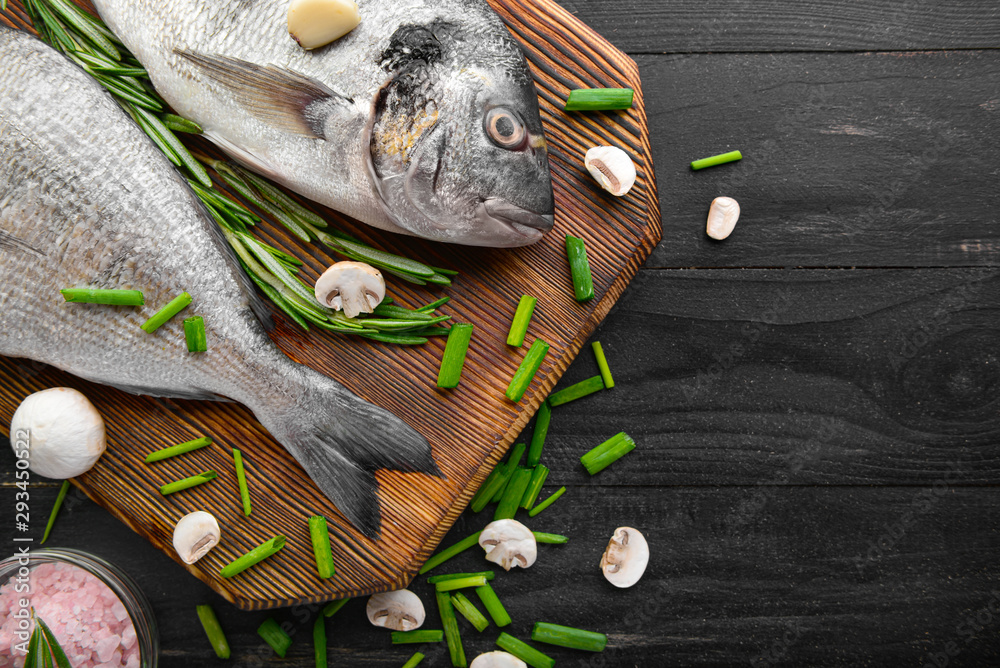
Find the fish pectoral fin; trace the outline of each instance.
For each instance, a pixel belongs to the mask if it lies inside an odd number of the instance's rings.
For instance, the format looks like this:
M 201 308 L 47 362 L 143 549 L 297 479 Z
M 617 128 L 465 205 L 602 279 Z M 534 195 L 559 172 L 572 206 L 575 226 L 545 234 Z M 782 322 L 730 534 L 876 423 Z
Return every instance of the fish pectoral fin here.
M 226 56 L 208 55 L 182 50 L 175 50 L 176 54 L 194 64 L 205 76 L 229 90 L 243 107 L 257 119 L 291 133 L 314 138 L 324 138 L 325 120 L 334 107 L 353 105 L 353 100 L 332 90 L 323 83 L 292 70 L 272 65 L 262 65 Z
M 0 249 L 12 250 L 22 252 L 32 253 L 43 258 L 45 253 L 19 238 L 4 231 L 0 230 Z

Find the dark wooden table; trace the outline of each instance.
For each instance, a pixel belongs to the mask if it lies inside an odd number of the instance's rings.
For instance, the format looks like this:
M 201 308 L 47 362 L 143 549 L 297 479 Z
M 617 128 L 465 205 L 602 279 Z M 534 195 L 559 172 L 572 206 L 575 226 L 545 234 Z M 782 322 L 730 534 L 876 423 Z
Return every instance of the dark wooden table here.
M 1000 235 L 1000 6 L 996 2 L 737 0 L 567 0 L 563 4 L 639 61 L 648 106 L 664 222 L 664 240 L 598 333 L 616 376 L 616 389 L 555 409 L 544 460 L 552 470 L 547 492 L 566 484 L 567 495 L 537 519 L 535 529 L 569 534 L 569 546 L 544 546 L 535 567 L 497 579 L 497 589 L 515 620 L 510 632 L 527 638 L 532 621 L 543 620 L 606 631 L 611 641 L 603 656 L 552 650 L 561 666 L 773 665 L 988 666 L 1000 664 Z M 90 550 L 120 565 L 137 579 L 157 610 L 164 667 L 225 665 L 213 657 L 193 611 L 195 603 L 213 602 L 235 652 L 230 665 L 312 666 L 312 608 L 273 612 L 294 634 L 289 659 L 277 660 L 254 633 L 268 613 L 240 613 L 76 491 L 70 495 L 49 544 Z M 328 623 L 332 665 L 399 667 L 417 647 L 394 647 L 364 619 L 364 601 L 352 601 Z M 596 568 L 607 539 L 619 524 L 641 528 L 654 552 L 645 578 L 631 590 L 612 590 Z M 577 463 L 581 452 L 623 428 L 640 442 L 636 452 L 592 480 Z M 703 234 L 708 203 L 719 194 L 737 198 L 744 213 L 731 239 L 713 243 Z M 12 457 L 5 447 L 0 458 L 6 511 L 0 514 L 0 539 L 13 533 Z M 739 163 L 692 174 L 689 160 L 739 148 L 746 157 Z M 560 388 L 597 373 L 586 349 L 564 377 Z M 463 625 L 468 656 L 491 650 L 496 630 L 479 635 Z M 444 542 L 449 544 L 483 526 L 486 518 L 466 512 Z M 42 485 L 32 490 L 33 511 L 44 518 L 58 487 Z M 424 647 L 428 666 L 448 666 L 444 645 Z M 478 570 L 483 558 L 472 551 L 453 562 L 456 569 Z M 426 583 L 412 588 L 430 602 Z

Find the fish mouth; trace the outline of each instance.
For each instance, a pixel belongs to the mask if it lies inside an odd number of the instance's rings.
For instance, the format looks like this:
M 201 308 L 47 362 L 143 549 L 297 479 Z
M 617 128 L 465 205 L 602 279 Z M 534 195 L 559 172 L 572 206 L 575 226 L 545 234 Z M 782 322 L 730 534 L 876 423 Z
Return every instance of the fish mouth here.
M 502 198 L 491 197 L 480 202 L 476 207 L 475 216 L 480 222 L 493 226 L 500 226 L 515 233 L 514 237 L 509 237 L 509 246 L 516 246 L 533 244 L 540 239 L 544 234 L 552 229 L 554 224 L 554 217 L 553 213 L 541 214 L 524 208 Z

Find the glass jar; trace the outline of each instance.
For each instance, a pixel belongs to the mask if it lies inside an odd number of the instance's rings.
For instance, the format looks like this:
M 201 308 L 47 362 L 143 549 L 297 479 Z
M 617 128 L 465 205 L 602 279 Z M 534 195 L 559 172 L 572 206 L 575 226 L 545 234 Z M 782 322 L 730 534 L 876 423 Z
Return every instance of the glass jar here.
M 114 565 L 94 555 L 82 551 L 66 548 L 43 548 L 30 551 L 28 568 L 33 568 L 46 563 L 61 563 L 81 568 L 95 576 L 112 590 L 124 606 L 130 617 L 136 633 L 136 640 L 140 650 L 140 667 L 145 668 L 156 668 L 159 652 L 159 637 L 152 608 L 148 600 L 131 577 Z M 6 584 L 11 577 L 17 575 L 22 557 L 15 555 L 0 561 L 0 585 Z

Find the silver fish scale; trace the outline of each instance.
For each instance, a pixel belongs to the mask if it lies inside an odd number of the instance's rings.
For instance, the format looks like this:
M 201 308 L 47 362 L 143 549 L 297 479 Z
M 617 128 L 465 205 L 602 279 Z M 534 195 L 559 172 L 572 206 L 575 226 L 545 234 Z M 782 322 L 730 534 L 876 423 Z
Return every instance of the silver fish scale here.
M 228 397 L 246 404 L 270 432 L 301 462 L 322 490 L 369 536 L 377 536 L 380 517 L 373 470 L 382 467 L 438 473 L 426 440 L 389 413 L 357 398 L 336 382 L 287 358 L 270 340 L 251 310 L 252 295 L 241 282 L 241 269 L 204 208 L 173 166 L 96 82 L 62 56 L 25 33 L 0 28 L 0 182 L 0 354 L 39 360 L 88 379 L 144 394 L 190 398 Z M 59 290 L 70 286 L 142 290 L 146 304 L 138 308 L 66 303 Z M 141 323 L 183 290 L 192 294 L 193 304 L 151 335 L 140 330 Z M 200 314 L 205 320 L 208 353 L 188 353 L 181 319 Z

